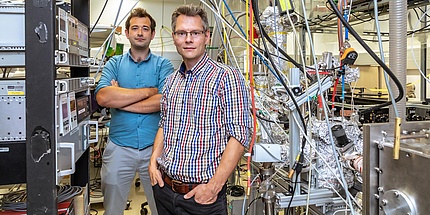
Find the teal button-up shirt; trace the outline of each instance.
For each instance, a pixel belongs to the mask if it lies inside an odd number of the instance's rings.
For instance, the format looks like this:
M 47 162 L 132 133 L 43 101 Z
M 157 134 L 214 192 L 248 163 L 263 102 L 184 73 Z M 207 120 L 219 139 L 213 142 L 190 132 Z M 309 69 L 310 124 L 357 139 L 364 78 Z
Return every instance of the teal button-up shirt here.
M 95 94 L 104 87 L 111 86 L 111 79 L 118 81 L 119 86 L 125 88 L 141 88 L 156 87 L 161 94 L 166 77 L 171 74 L 174 70 L 173 66 L 168 59 L 150 53 L 146 59 L 138 63 L 133 60 L 130 51 L 120 56 L 114 56 L 106 63 L 96 89 Z M 143 149 L 153 145 L 155 135 L 158 129 L 158 123 L 160 119 L 160 113 L 158 112 L 147 114 L 134 113 L 113 108 L 111 108 L 111 119 L 109 133 L 109 137 L 116 145 L 139 149 Z

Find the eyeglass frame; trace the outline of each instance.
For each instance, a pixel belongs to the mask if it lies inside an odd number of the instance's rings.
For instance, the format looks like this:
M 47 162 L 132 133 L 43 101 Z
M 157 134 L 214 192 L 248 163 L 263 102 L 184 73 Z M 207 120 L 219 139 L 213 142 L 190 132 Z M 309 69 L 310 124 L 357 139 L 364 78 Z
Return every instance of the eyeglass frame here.
M 184 39 L 188 37 L 189 34 L 193 39 L 194 39 L 198 38 L 200 35 L 204 35 L 206 32 L 205 30 L 201 30 L 201 31 L 196 30 L 194 31 L 176 31 L 172 33 L 177 37 L 181 39 Z M 184 35 L 182 36 L 177 34 L 179 33 L 184 33 Z M 193 34 L 194 32 L 194 36 Z

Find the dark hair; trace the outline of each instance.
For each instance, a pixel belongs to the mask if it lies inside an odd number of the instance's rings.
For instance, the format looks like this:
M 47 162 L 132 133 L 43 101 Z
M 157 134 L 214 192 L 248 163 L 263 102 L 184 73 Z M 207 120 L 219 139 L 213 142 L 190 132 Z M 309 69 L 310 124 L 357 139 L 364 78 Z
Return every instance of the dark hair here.
M 126 21 L 125 26 L 128 31 L 130 27 L 130 22 L 131 18 L 137 17 L 144 18 L 146 17 L 149 18 L 151 24 L 150 25 L 151 31 L 155 31 L 156 23 L 156 22 L 152 17 L 145 9 L 141 8 L 137 8 L 133 9 Z
M 175 31 L 176 27 L 176 22 L 177 18 L 181 15 L 190 16 L 200 16 L 201 19 L 203 23 L 203 30 L 205 31 L 209 30 L 209 26 L 207 14 L 205 10 L 199 6 L 196 6 L 192 4 L 188 4 L 190 5 L 183 5 L 179 7 L 174 11 L 172 15 L 171 20 L 172 31 Z

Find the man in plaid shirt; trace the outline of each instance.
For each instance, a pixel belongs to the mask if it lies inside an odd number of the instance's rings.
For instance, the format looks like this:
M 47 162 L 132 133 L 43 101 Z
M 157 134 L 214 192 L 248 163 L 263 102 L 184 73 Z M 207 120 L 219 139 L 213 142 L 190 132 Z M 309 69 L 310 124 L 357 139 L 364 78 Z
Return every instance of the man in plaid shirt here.
M 227 214 L 226 187 L 225 183 L 241 157 L 245 147 L 249 144 L 252 131 L 252 119 L 250 109 L 249 93 L 242 75 L 238 70 L 214 61 L 208 57 L 205 47 L 209 43 L 210 35 L 207 13 L 200 7 L 192 5 L 184 5 L 176 9 L 172 15 L 173 40 L 178 52 L 182 56 L 183 61 L 179 69 L 166 80 L 161 101 L 161 118 L 150 162 L 149 170 L 158 212 L 163 215 L 176 214 Z

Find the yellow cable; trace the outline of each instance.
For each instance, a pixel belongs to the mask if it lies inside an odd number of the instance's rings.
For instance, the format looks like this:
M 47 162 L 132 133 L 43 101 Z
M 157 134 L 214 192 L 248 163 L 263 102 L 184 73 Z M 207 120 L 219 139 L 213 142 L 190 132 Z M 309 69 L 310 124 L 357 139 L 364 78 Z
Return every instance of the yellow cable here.
M 249 9 L 249 0 L 246 0 L 246 16 L 244 17 L 248 17 L 246 19 L 246 39 L 249 41 Z M 245 63 L 245 75 L 246 81 L 249 81 L 249 64 L 247 63 Z M 246 46 L 246 50 L 247 56 L 249 53 L 249 47 L 250 49 L 248 42 Z M 249 55 L 248 58 L 249 60 Z
M 223 39 L 224 43 L 222 44 L 225 44 L 224 51 L 224 62 L 226 65 L 228 61 L 227 60 L 227 45 L 228 45 L 226 41 L 227 41 L 227 35 L 225 29 L 223 31 Z M 225 17 L 225 4 L 223 1 L 222 5 L 223 3 L 222 12 L 222 16 Z M 224 27 L 224 24 L 223 25 Z
M 163 36 L 162 33 L 163 27 L 161 28 L 160 29 L 160 36 L 161 50 L 161 56 L 163 56 L 164 52 Z

